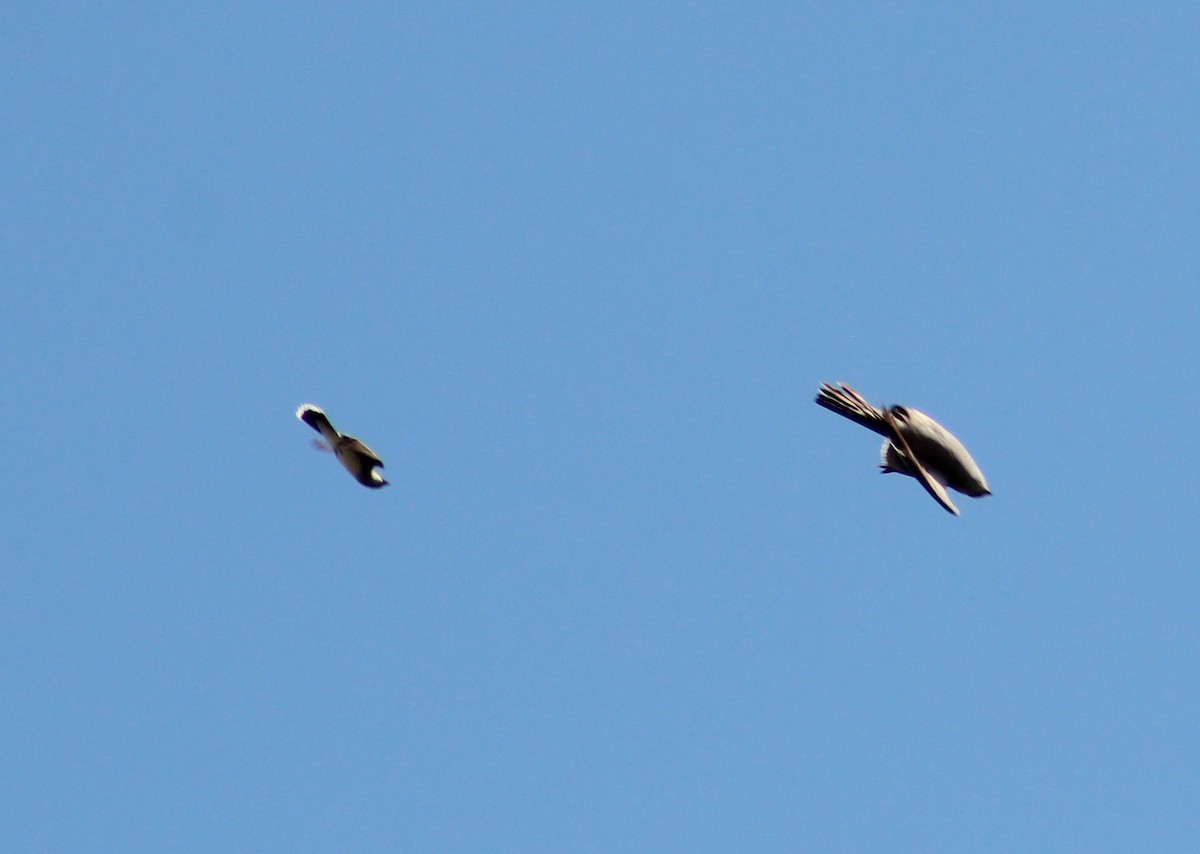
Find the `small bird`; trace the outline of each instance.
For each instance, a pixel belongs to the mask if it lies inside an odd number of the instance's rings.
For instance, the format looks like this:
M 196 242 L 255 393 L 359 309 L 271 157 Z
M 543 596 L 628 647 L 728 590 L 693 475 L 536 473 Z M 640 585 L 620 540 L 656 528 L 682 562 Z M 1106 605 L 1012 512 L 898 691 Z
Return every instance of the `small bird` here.
M 335 429 L 322 409 L 312 404 L 303 404 L 296 412 L 296 416 L 315 430 L 322 436 L 339 461 L 360 484 L 370 488 L 379 488 L 389 484 L 375 468 L 383 468 L 384 464 L 376 454 L 358 439 L 340 433 Z
M 948 487 L 971 497 L 982 497 L 991 493 L 983 473 L 960 441 L 931 417 L 915 409 L 898 405 L 883 409 L 876 408 L 853 388 L 841 383 L 835 385 L 823 383 L 814 402 L 884 436 L 881 467 L 883 473 L 896 472 L 914 477 L 949 513 L 960 515 L 943 487 Z

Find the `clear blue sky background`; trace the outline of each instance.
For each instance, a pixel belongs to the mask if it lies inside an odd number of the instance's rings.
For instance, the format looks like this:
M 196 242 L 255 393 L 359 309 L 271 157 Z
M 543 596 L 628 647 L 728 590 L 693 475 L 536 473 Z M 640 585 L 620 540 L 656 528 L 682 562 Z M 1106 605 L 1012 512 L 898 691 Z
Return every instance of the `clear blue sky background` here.
M 1200 851 L 1200 654 L 1196 435 L 1200 251 L 1200 12 L 1193 3 L 217 4 L 9 4 L 0 19 L 0 312 L 6 444 L 0 615 L 0 830 L 6 851 L 824 852 Z M 878 438 L 811 403 L 821 380 L 847 380 L 877 402 L 903 402 L 934 414 L 966 441 L 996 492 L 949 517 L 911 479 L 876 474 Z M 310 400 L 383 455 L 392 487 L 372 492 L 355 485 L 292 413 Z

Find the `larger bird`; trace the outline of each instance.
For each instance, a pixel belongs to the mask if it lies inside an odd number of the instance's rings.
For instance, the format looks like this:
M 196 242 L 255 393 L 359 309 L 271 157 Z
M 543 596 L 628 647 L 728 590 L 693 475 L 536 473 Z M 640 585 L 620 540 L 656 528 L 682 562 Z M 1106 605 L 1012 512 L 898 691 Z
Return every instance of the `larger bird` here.
M 884 436 L 881 467 L 884 473 L 894 472 L 912 476 L 949 512 L 955 515 L 960 514 L 943 487 L 948 487 L 971 497 L 980 497 L 991 494 L 985 477 L 967 450 L 957 438 L 928 415 L 911 408 L 897 405 L 884 409 L 875 407 L 854 389 L 844 384 L 823 383 L 814 402 Z
M 379 488 L 389 484 L 375 468 L 383 468 L 384 464 L 372 450 L 356 438 L 339 433 L 333 426 L 322 409 L 311 404 L 304 404 L 298 408 L 296 414 L 298 418 L 320 433 L 339 461 L 360 484 L 370 488 Z

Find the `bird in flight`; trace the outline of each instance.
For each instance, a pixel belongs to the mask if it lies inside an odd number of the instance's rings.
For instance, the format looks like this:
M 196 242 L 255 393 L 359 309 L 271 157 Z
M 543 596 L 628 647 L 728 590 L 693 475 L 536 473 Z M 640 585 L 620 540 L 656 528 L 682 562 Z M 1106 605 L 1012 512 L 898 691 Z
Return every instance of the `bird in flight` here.
M 373 451 L 356 438 L 340 433 L 335 429 L 322 409 L 312 404 L 303 404 L 296 412 L 296 416 L 319 433 L 344 467 L 361 484 L 370 488 L 379 488 L 389 484 L 376 469 L 385 467 L 383 463 Z
M 960 513 L 950 499 L 944 487 L 948 487 L 971 497 L 980 497 L 991 494 L 985 477 L 967 450 L 957 438 L 928 415 L 908 407 L 897 405 L 882 409 L 875 407 L 853 388 L 841 383 L 835 384 L 823 383 L 815 400 L 817 404 L 845 417 L 883 436 L 881 469 L 884 473 L 895 472 L 914 477 L 944 509 L 956 516 Z

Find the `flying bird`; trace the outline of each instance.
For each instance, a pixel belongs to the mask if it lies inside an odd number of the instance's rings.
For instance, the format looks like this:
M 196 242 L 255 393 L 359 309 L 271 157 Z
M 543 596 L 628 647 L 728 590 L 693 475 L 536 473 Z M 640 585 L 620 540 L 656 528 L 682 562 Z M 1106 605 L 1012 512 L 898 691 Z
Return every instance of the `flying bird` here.
M 898 405 L 882 409 L 875 407 L 853 388 L 841 383 L 835 384 L 823 383 L 815 400 L 817 404 L 845 417 L 883 436 L 881 470 L 885 473 L 895 472 L 911 476 L 918 480 L 934 499 L 950 513 L 960 515 L 943 487 L 948 487 L 971 497 L 982 497 L 991 493 L 984 475 L 967 450 L 957 438 L 929 416 L 915 409 Z
M 312 404 L 303 404 L 296 412 L 296 416 L 319 433 L 344 467 L 361 484 L 370 488 L 379 488 L 389 484 L 375 468 L 383 468 L 384 464 L 376 454 L 358 439 L 338 432 L 333 426 L 322 409 Z

